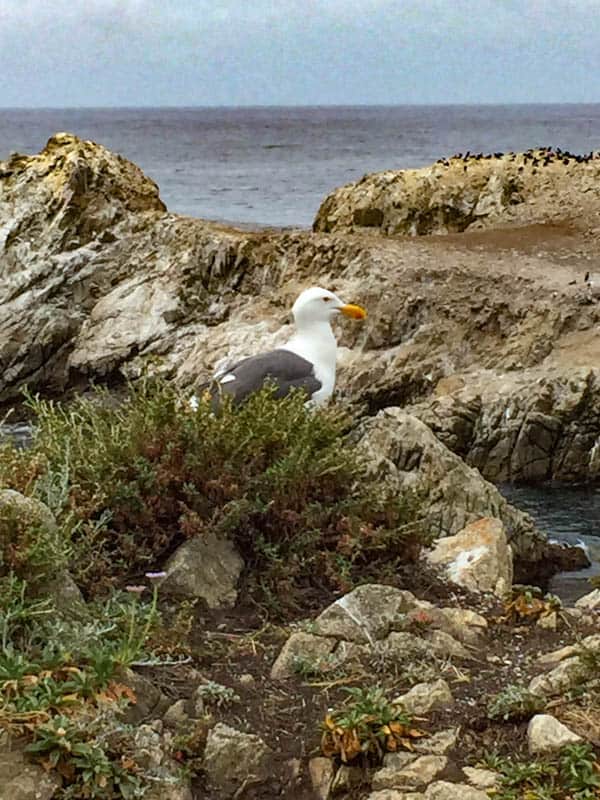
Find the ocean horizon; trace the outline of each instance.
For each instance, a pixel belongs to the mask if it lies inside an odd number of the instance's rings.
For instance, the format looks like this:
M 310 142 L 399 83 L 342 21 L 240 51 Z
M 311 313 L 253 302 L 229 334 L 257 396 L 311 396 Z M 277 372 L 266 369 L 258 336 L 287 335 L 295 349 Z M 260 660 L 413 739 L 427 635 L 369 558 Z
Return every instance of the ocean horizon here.
M 12 152 L 37 153 L 55 132 L 67 131 L 102 144 L 139 165 L 159 186 L 162 198 L 171 212 L 245 226 L 310 227 L 322 200 L 336 187 L 352 182 L 371 172 L 420 167 L 457 152 L 519 151 L 538 146 L 551 146 L 582 153 L 600 149 L 600 104 L 561 103 L 509 104 L 451 104 L 284 106 L 162 106 L 5 108 L 0 115 L 0 160 Z

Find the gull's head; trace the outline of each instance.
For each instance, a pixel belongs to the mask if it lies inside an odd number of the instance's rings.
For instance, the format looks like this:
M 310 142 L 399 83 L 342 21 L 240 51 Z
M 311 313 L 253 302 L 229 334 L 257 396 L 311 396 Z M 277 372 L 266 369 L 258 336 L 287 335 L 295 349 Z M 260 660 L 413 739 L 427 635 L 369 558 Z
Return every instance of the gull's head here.
M 318 322 L 330 322 L 335 315 L 341 313 L 353 319 L 362 320 L 366 318 L 367 314 L 363 308 L 357 305 L 344 303 L 337 295 L 325 289 L 318 287 L 311 287 L 300 294 L 292 308 L 294 319 L 297 325 L 310 324 Z

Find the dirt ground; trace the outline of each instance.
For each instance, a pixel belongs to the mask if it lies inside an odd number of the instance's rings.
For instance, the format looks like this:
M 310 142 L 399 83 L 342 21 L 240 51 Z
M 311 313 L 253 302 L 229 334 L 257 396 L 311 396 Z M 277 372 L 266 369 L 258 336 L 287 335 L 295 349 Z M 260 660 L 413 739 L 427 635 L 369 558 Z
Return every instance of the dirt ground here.
M 210 680 L 231 688 L 240 699 L 223 707 L 206 703 L 212 719 L 260 736 L 274 750 L 271 781 L 258 787 L 247 786 L 239 796 L 245 800 L 269 800 L 280 797 L 315 800 L 307 768 L 309 758 L 320 755 L 321 728 L 327 710 L 344 702 L 346 687 L 382 686 L 390 699 L 408 690 L 429 669 L 448 682 L 456 702 L 452 707 L 414 721 L 427 734 L 461 726 L 457 747 L 449 753 L 450 765 L 443 778 L 460 780 L 460 767 L 474 765 L 488 752 L 519 756 L 524 755 L 526 721 L 502 722 L 490 720 L 486 711 L 490 696 L 511 684 L 525 685 L 541 669 L 536 662 L 538 656 L 593 632 L 593 628 L 561 616 L 557 630 L 544 630 L 533 621 L 510 621 L 503 618 L 504 606 L 493 598 L 473 595 L 440 580 L 432 570 L 422 565 L 404 568 L 393 584 L 439 606 L 469 608 L 485 616 L 489 625 L 483 641 L 468 660 L 441 660 L 432 658 L 423 664 L 364 662 L 312 678 L 297 677 L 274 681 L 270 676 L 271 666 L 289 634 L 299 620 L 313 617 L 336 598 L 332 595 L 310 599 L 301 615 L 274 623 L 268 622 L 261 608 L 242 606 L 220 613 L 197 609 L 188 648 L 193 661 L 181 667 L 147 670 L 147 676 L 173 700 L 189 696 L 200 683 Z M 363 783 L 343 798 L 359 800 L 368 796 L 371 776 L 377 764 L 357 761 L 362 770 Z M 566 716 L 572 729 L 578 731 L 573 702 L 554 703 L 551 713 L 558 717 Z M 194 783 L 194 800 L 218 800 L 200 772 Z M 600 747 L 600 736 L 592 744 Z

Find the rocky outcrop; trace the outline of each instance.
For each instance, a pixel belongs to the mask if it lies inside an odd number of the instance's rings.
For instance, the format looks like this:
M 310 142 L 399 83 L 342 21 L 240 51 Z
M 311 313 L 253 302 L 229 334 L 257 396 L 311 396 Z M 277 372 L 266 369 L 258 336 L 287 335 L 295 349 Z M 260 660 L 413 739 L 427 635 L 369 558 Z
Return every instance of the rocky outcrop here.
M 205 379 L 218 363 L 276 345 L 290 334 L 288 309 L 301 287 L 319 282 L 368 307 L 370 317 L 364 327 L 340 327 L 339 393 L 363 413 L 408 403 L 450 448 L 493 480 L 553 478 L 595 481 L 598 477 L 600 431 L 597 366 L 600 355 L 600 310 L 580 280 L 590 261 L 600 256 L 598 238 L 551 226 L 522 230 L 516 235 L 494 231 L 492 240 L 466 233 L 457 239 L 419 241 L 296 232 L 246 232 L 166 213 L 155 186 L 137 167 L 99 145 L 59 133 L 38 156 L 13 156 L 0 167 L 0 404 L 18 400 L 24 383 L 45 394 L 83 388 L 91 382 L 116 383 L 147 370 L 174 377 L 183 387 Z M 591 165 L 576 165 L 585 174 Z
M 594 216 L 597 225 L 600 211 L 600 195 L 597 188 L 600 177 L 600 158 L 581 160 L 561 157 L 547 151 L 537 150 L 526 153 L 479 157 L 441 159 L 434 165 L 420 169 L 382 172 L 364 176 L 360 181 L 334 190 L 322 203 L 313 225 L 315 231 L 351 231 L 374 228 L 388 235 L 421 235 L 435 233 L 461 232 L 470 228 L 515 223 L 543 222 Z
M 594 481 L 600 476 L 600 438 L 598 409 L 600 405 L 600 374 L 596 369 L 578 368 L 576 363 L 567 373 L 561 363 L 547 368 L 527 370 L 500 375 L 483 372 L 476 377 L 458 382 L 458 388 L 436 396 L 411 408 L 411 412 L 428 424 L 439 439 L 468 463 L 478 468 L 487 479 L 497 482 L 554 480 L 567 481 Z M 559 361 L 559 354 L 552 360 Z
M 483 479 L 478 471 L 467 466 L 464 461 L 445 447 L 424 423 L 398 408 L 388 408 L 361 424 L 359 446 L 368 460 L 370 471 L 397 492 L 414 491 L 424 509 L 426 524 L 435 538 L 456 535 L 467 525 L 484 517 L 493 517 L 503 521 L 511 546 L 524 560 L 537 561 L 545 544 L 529 516 L 511 507 L 494 486 Z

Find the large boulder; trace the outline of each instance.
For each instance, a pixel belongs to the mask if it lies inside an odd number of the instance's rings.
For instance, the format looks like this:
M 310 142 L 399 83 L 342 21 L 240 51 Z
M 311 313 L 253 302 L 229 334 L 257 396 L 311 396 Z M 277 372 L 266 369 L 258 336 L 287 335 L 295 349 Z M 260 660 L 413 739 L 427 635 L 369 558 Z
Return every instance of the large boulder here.
M 495 487 L 482 478 L 478 471 L 466 465 L 463 460 L 444 446 L 423 422 L 399 408 L 390 407 L 364 422 L 359 430 L 359 447 L 367 459 L 371 474 L 398 493 L 412 490 L 419 499 L 429 531 L 436 537 L 452 536 L 458 533 L 469 524 L 485 517 L 497 518 L 503 523 L 507 537 L 517 556 L 532 560 L 538 559 L 545 547 L 545 538 L 537 531 L 531 517 L 511 507 Z
M 600 478 L 599 421 L 597 411 L 600 400 L 600 374 L 596 368 L 588 368 L 569 347 L 568 352 L 548 356 L 544 367 L 514 371 L 498 375 L 485 371 L 448 386 L 427 400 L 411 407 L 410 411 L 429 426 L 440 440 L 469 464 L 478 468 L 487 479 L 494 482 L 559 480 L 564 481 L 591 481 Z M 570 369 L 564 369 L 568 358 Z M 581 344 L 585 353 L 585 339 Z

